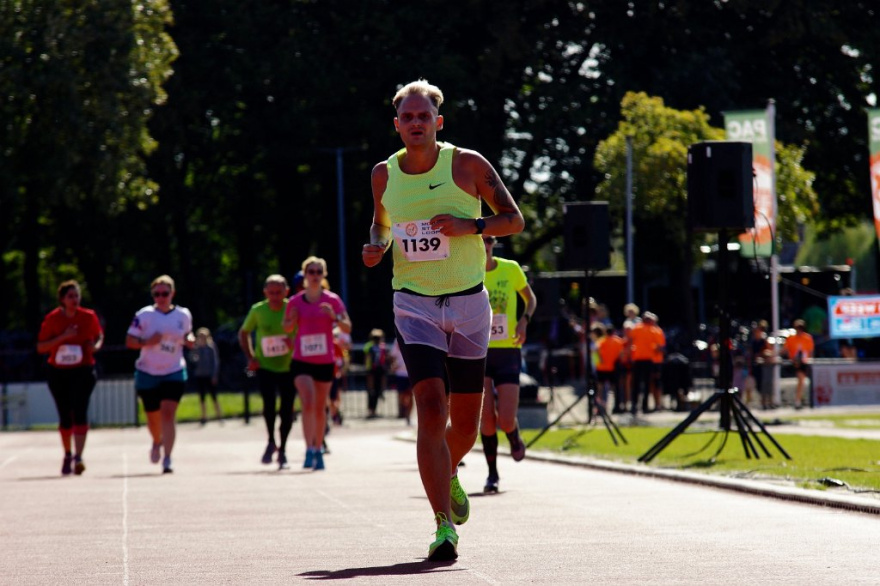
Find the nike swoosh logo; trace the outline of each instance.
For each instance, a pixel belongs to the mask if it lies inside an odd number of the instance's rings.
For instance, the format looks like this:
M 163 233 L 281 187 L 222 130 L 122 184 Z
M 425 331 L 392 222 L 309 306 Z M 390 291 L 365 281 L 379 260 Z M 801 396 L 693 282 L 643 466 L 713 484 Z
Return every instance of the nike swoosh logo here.
M 445 184 L 445 182 L 442 182 L 435 185 L 433 185 L 429 184 L 429 190 L 433 190 Z

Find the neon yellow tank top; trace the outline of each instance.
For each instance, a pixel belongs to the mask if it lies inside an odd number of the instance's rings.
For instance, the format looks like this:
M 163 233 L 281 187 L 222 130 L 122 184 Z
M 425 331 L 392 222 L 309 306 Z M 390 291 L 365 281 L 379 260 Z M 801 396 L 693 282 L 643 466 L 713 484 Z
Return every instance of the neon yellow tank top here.
M 438 161 L 430 171 L 420 174 L 407 174 L 400 170 L 399 160 L 406 153 L 403 148 L 388 159 L 388 181 L 382 200 L 392 225 L 394 263 L 392 285 L 395 290 L 406 288 L 417 293 L 435 296 L 458 292 L 477 286 L 484 280 L 486 256 L 481 237 L 477 234 L 449 238 L 430 230 L 426 222 L 436 215 L 446 213 L 463 218 L 478 218 L 481 214 L 481 200 L 465 192 L 455 184 L 452 174 L 453 145 L 441 142 Z
M 493 316 L 490 337 L 489 348 L 519 348 L 515 338 L 517 319 L 516 315 L 518 292 L 528 285 L 527 279 L 521 267 L 517 262 L 499 257 L 494 257 L 498 265 L 492 270 L 486 272 L 485 286 L 489 294 Z

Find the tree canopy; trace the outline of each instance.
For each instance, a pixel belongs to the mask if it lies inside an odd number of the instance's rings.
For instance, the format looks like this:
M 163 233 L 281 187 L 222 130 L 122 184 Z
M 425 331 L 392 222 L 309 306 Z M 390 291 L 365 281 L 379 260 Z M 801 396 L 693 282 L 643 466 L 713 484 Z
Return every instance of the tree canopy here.
M 704 242 L 693 239 L 687 224 L 687 154 L 689 145 L 704 141 L 725 139 L 725 130 L 711 126 L 708 114 L 702 109 L 683 111 L 667 107 L 661 98 L 630 92 L 625 95 L 621 103 L 621 121 L 616 131 L 599 143 L 595 153 L 594 166 L 604 177 L 595 190 L 597 199 L 608 201 L 614 224 L 623 230 L 626 205 L 626 175 L 627 137 L 631 137 L 633 156 L 633 222 L 635 235 L 634 264 L 642 268 L 637 275 L 641 282 L 668 278 L 668 284 L 680 292 L 689 290 L 695 248 Z M 813 189 L 814 174 L 802 167 L 803 148 L 777 143 L 776 148 L 777 197 L 778 203 L 776 234 L 778 241 L 797 242 L 798 227 L 818 212 L 817 195 Z M 685 306 L 689 301 L 689 296 L 683 296 Z
M 342 0 L 245 3 L 228 0 L 80 0 L 0 0 L 0 84 L 5 131 L 0 146 L 0 237 L 4 252 L 0 266 L 0 313 L 5 329 L 35 329 L 41 312 L 54 305 L 54 288 L 63 276 L 85 279 L 87 301 L 106 317 L 109 341 L 121 340 L 132 312 L 145 303 L 150 278 L 169 272 L 178 280 L 178 301 L 192 309 L 199 325 L 232 327 L 259 295 L 263 278 L 274 271 L 291 277 L 307 254 L 318 254 L 329 261 L 331 286 L 338 289 L 342 258 L 354 297 L 349 300 L 357 334 L 390 323 L 389 262 L 369 272 L 360 263 L 360 245 L 370 224 L 369 168 L 400 147 L 392 125 L 391 97 L 398 86 L 422 76 L 444 89 L 445 140 L 480 151 L 498 167 L 527 217 L 527 231 L 507 244 L 513 258 L 539 267 L 552 261 L 546 250 L 562 241 L 561 201 L 609 198 L 619 178 L 593 166 L 611 156 L 625 95 L 652 96 L 679 113 L 644 121 L 636 181 L 643 212 L 676 224 L 682 217 L 683 177 L 674 165 L 689 137 L 709 137 L 722 111 L 760 107 L 776 99 L 780 181 L 796 187 L 806 176 L 782 177 L 790 169 L 811 169 L 821 214 L 799 188 L 780 190 L 782 226 L 804 216 L 823 234 L 870 217 L 865 110 L 876 99 L 877 9 L 868 1 L 660 2 L 512 0 L 499 11 L 497 2 L 475 0 L 455 18 L 448 18 L 449 3 L 432 0 L 411 4 Z M 342 172 L 347 250 L 339 251 L 336 149 L 344 149 Z M 668 116 L 691 117 L 681 137 L 667 135 Z M 646 258 L 636 271 L 662 273 Z

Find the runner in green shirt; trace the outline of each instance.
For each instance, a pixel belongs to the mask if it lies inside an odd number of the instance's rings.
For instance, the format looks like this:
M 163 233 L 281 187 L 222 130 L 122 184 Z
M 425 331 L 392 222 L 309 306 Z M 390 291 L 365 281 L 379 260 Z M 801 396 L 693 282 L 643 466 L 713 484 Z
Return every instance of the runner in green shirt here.
M 270 464 L 276 451 L 279 469 L 288 469 L 285 450 L 288 437 L 294 421 L 294 403 L 296 392 L 290 370 L 292 354 L 292 335 L 285 332 L 282 323 L 288 301 L 289 286 L 284 276 L 275 273 L 266 279 L 263 291 L 266 299 L 253 305 L 239 331 L 239 342 L 248 361 L 248 370 L 255 371 L 263 401 L 263 413 L 268 435 L 268 443 L 262 458 L 262 464 Z M 275 442 L 274 432 L 276 412 L 280 417 L 279 442 Z M 275 407 L 280 396 L 280 412 Z

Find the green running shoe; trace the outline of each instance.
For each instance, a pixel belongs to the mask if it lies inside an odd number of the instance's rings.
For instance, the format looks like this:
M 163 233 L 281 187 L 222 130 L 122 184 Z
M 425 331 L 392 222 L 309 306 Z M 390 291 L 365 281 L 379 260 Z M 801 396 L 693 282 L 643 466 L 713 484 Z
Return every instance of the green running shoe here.
M 447 561 L 456 559 L 458 555 L 457 550 L 458 536 L 455 530 L 449 523 L 444 513 L 437 513 L 435 518 L 438 522 L 435 541 L 429 547 L 428 561 Z
M 452 521 L 456 524 L 463 524 L 469 519 L 469 504 L 468 495 L 461 486 L 457 476 L 451 477 L 450 486 L 450 511 Z

